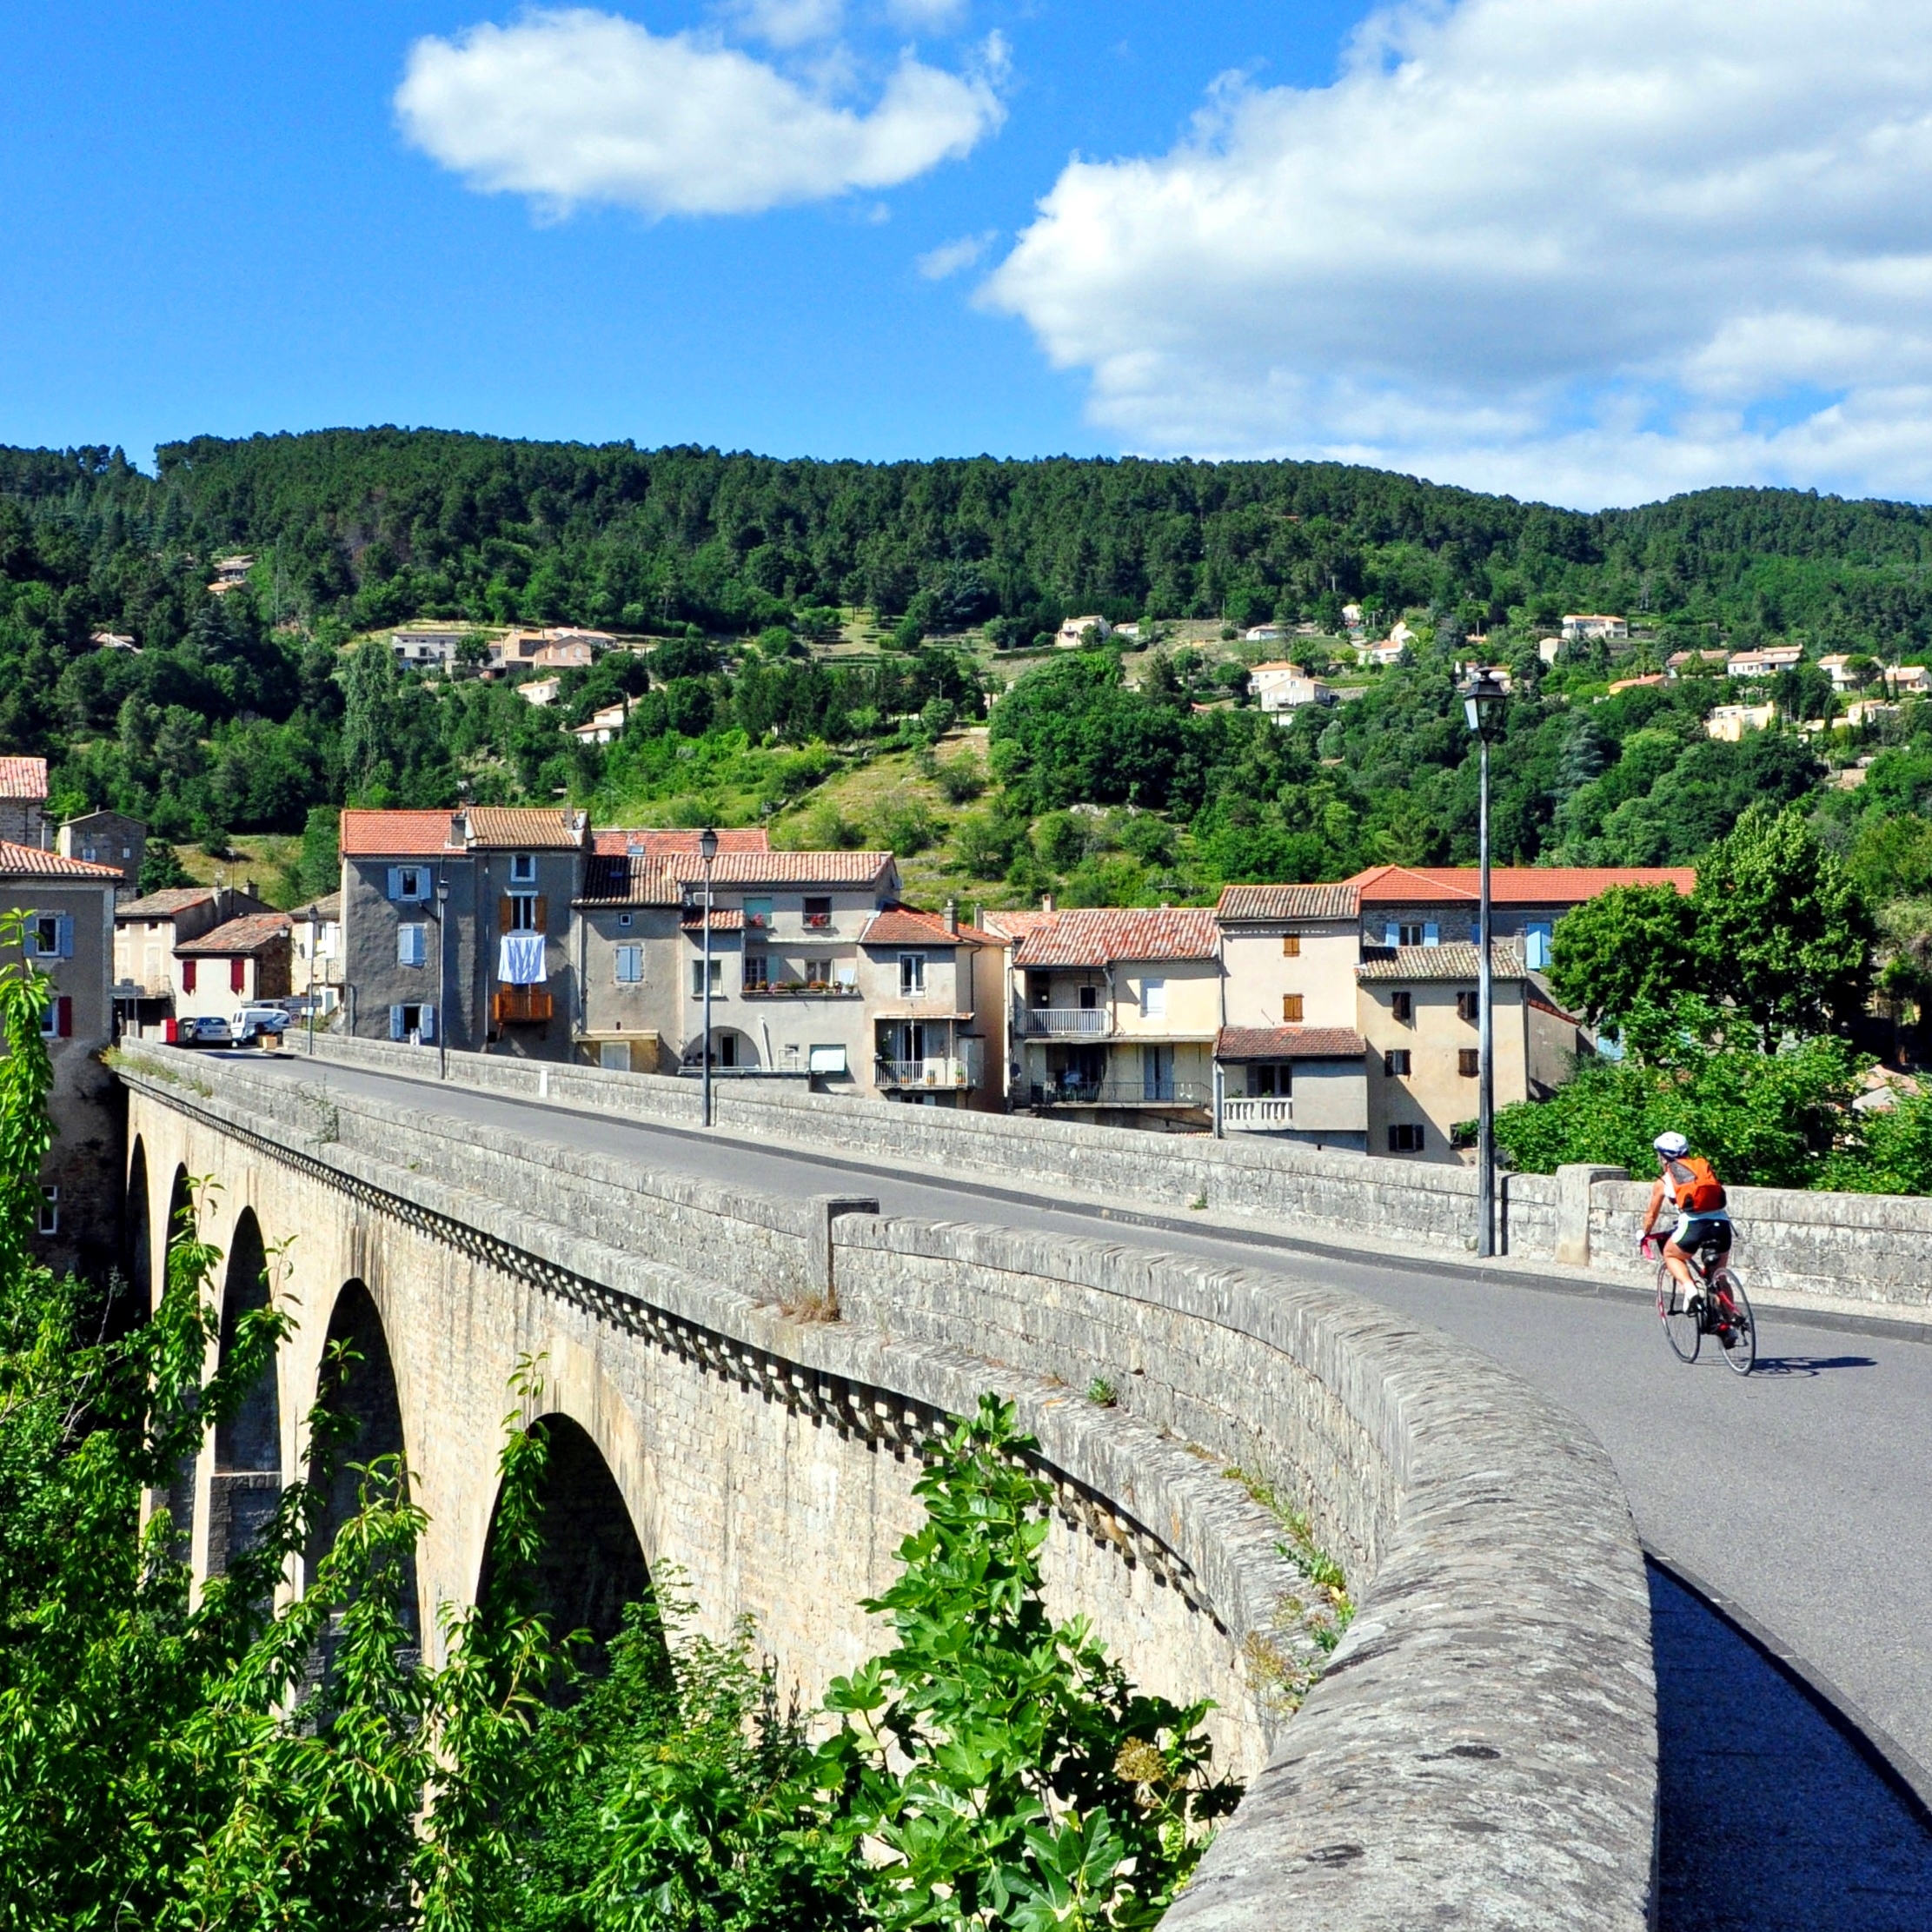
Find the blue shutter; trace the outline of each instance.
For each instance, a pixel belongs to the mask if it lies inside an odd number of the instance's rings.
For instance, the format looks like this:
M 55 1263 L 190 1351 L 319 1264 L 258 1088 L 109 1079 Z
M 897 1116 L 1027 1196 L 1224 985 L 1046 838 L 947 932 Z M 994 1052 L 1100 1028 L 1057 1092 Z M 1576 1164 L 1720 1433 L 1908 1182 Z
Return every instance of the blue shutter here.
M 1391 920 L 1385 922 L 1383 945 L 1388 947 L 1397 947 L 1399 943 L 1399 925 L 1396 922 Z
M 389 1008 L 389 1037 L 392 1041 L 401 1041 L 405 1039 L 404 1006 L 399 1003 L 391 1005 Z
M 422 1041 L 426 1044 L 434 1043 L 436 1036 L 437 1014 L 435 1006 L 426 1005 L 419 1009 L 419 1032 Z
M 73 920 L 71 915 L 60 913 L 57 917 L 56 953 L 59 958 L 70 958 L 73 956 Z
M 1440 930 L 1438 922 L 1430 921 L 1424 923 L 1424 942 L 1426 946 L 1434 947 L 1440 944 Z
M 402 868 L 392 866 L 388 870 L 387 896 L 392 902 L 402 898 Z

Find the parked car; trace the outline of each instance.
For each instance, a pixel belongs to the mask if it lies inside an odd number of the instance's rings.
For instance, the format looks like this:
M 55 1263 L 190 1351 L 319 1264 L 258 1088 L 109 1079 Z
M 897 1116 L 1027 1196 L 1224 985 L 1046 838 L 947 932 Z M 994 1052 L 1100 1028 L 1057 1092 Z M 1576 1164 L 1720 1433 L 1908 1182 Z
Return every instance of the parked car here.
M 176 1024 L 176 1040 L 180 1045 L 229 1045 L 232 1038 L 229 1022 L 215 1016 L 191 1016 L 182 1019 Z
M 265 1006 L 250 1006 L 237 1011 L 228 1028 L 228 1036 L 231 1043 L 238 1046 L 253 1044 L 264 1035 L 280 1036 L 289 1028 L 289 1014 L 282 1007 Z

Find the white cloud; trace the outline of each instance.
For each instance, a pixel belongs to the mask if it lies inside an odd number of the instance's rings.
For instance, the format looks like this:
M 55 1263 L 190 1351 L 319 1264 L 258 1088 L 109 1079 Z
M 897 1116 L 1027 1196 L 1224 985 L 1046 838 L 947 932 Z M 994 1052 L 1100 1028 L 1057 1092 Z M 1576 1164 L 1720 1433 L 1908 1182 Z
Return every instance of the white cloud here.
M 844 23 L 844 0 L 737 0 L 727 10 L 743 30 L 776 47 L 790 48 L 836 36 Z
M 967 0 L 887 0 L 887 13 L 900 24 L 918 30 L 938 31 L 952 28 L 962 20 L 967 10 Z
M 998 238 L 998 230 L 989 230 L 983 234 L 962 237 L 940 245 L 916 257 L 916 265 L 921 276 L 930 280 L 942 280 L 974 266 Z
M 1332 454 L 1578 503 L 1622 501 L 1718 480 L 1784 481 L 1932 495 L 1932 0 L 1452 0 L 1382 13 L 1364 26 L 1332 87 L 1258 90 L 1235 76 L 1218 83 L 1187 138 L 1158 158 L 1069 163 L 982 296 L 1030 323 L 1055 365 L 1090 370 L 1092 415 L 1134 447 L 1212 454 Z
M 413 46 L 395 103 L 408 138 L 481 191 L 527 194 L 554 215 L 590 201 L 618 203 L 652 215 L 740 214 L 902 183 L 967 152 L 1004 118 L 993 72 L 958 75 L 903 57 L 869 112 L 841 107 L 747 54 L 687 32 L 662 37 L 617 16 L 587 10 L 534 12 L 508 28 L 482 23 L 449 39 L 426 37 Z

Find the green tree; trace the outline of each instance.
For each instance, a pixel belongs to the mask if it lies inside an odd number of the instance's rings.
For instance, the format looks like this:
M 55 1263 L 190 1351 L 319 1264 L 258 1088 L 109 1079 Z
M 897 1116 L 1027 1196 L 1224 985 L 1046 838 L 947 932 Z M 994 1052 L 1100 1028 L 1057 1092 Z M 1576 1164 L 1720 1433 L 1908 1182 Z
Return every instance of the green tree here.
M 351 802 L 375 804 L 392 803 L 402 763 L 399 675 L 392 650 L 380 639 L 370 639 L 360 646 L 349 660 L 347 673 L 342 755 L 347 798 Z
M 1800 812 L 1764 803 L 1750 807 L 1701 860 L 1693 899 L 1704 982 L 1730 999 L 1756 1023 L 1767 1050 L 1787 1031 L 1807 1034 L 1830 1025 L 1849 1028 L 1865 1008 L 1876 933 L 1870 914 L 1842 863 L 1822 850 Z
M 1617 1025 L 1640 1003 L 1666 1005 L 1679 993 L 1696 990 L 1700 972 L 1691 901 L 1671 886 L 1614 887 L 1571 908 L 1556 925 L 1549 973 L 1552 987 L 1568 1006 L 1591 1025 Z
M 138 880 L 138 891 L 142 895 L 189 886 L 192 881 L 172 844 L 164 840 L 151 838 L 145 844 Z

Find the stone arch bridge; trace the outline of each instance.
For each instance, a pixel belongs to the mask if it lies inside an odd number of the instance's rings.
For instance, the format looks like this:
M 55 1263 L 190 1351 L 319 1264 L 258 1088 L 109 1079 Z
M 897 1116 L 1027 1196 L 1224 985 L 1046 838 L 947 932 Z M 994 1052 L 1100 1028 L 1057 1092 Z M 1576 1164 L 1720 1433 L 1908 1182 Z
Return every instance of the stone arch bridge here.
M 559 1617 L 605 1633 L 649 1577 L 675 1571 L 714 1630 L 749 1612 L 785 1677 L 808 1698 L 879 1647 L 858 1603 L 889 1581 L 900 1538 L 915 1524 L 920 1446 L 990 1389 L 1016 1400 L 1059 1500 L 1046 1553 L 1055 1610 L 1083 1612 L 1139 1682 L 1180 1698 L 1214 1697 L 1217 1744 L 1250 1789 L 1169 1922 L 1178 1927 L 1462 1925 L 1640 1928 L 1650 1911 L 1657 1754 L 1645 1577 L 1629 1512 L 1603 1452 L 1575 1421 L 1485 1358 L 1354 1298 L 1281 1275 L 1221 1270 L 1092 1243 L 881 1217 L 865 1200 L 773 1200 L 531 1141 L 236 1063 L 145 1048 L 126 1055 L 132 1265 L 158 1293 L 171 1221 L 192 1177 L 208 1178 L 202 1232 L 222 1249 L 221 1346 L 265 1292 L 295 1316 L 293 1341 L 171 1500 L 201 1575 L 219 1570 L 302 1465 L 301 1422 L 322 1390 L 329 1341 L 351 1339 L 362 1360 L 342 1395 L 360 1424 L 353 1456 L 402 1453 L 429 1524 L 418 1555 L 416 1618 L 432 1646 L 438 1603 L 472 1601 L 486 1557 L 512 1372 L 539 1357 L 554 1451 L 545 1525 L 547 1592 Z M 1277 1507 L 1297 1508 L 1347 1570 L 1359 1611 L 1298 1714 L 1291 1691 L 1322 1657 Z M 335 1518 L 354 1503 L 347 1476 L 330 1497 Z M 1086 1399 L 1096 1378 L 1114 1384 L 1112 1406 Z

